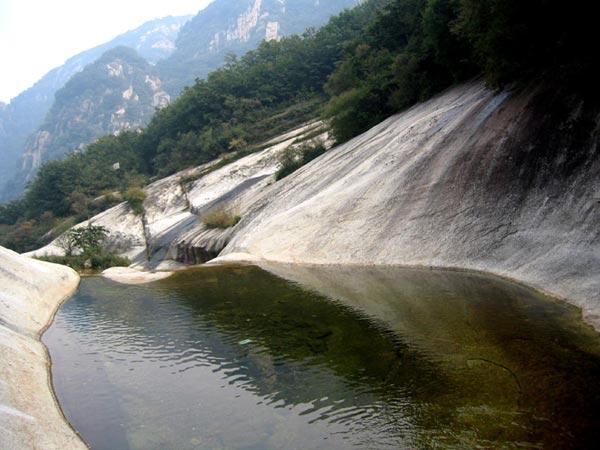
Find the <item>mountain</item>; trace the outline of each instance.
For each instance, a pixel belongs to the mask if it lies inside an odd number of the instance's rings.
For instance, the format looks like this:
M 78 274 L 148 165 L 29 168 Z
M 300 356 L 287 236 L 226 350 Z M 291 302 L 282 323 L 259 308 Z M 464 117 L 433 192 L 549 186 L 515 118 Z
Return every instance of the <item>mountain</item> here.
M 208 6 L 182 27 L 176 42 L 176 50 L 167 58 L 159 62 L 157 66 L 165 83 L 165 89 L 172 95 L 178 95 L 184 87 L 193 84 L 195 79 L 207 77 L 208 73 L 221 65 L 228 53 L 241 55 L 254 48 L 263 40 L 274 40 L 287 35 L 304 32 L 308 27 L 318 27 L 326 23 L 329 18 L 345 9 L 355 7 L 361 0 L 216 0 Z
M 121 131 L 138 129 L 147 123 L 156 109 L 167 105 L 170 101 L 170 97 L 161 87 L 161 80 L 157 77 L 155 68 L 133 50 L 127 47 L 118 47 L 107 52 L 95 62 L 85 67 L 83 71 L 75 75 L 56 94 L 55 101 L 44 122 L 37 132 L 28 141 L 16 182 L 28 181 L 43 162 L 61 158 L 68 151 L 80 150 L 83 146 L 101 136 L 109 134 L 117 134 Z M 15 188 L 22 188 L 22 185 L 16 184 Z
M 127 46 L 133 48 L 143 57 L 153 63 L 168 56 L 175 49 L 175 40 L 183 24 L 190 19 L 190 15 L 180 17 L 168 17 L 147 22 L 138 28 L 125 33 L 106 43 L 83 52 L 67 60 L 64 65 L 54 69 L 47 74 L 33 86 L 16 97 L 7 105 L 0 107 L 0 190 L 6 180 L 12 178 L 22 155 L 27 139 L 42 123 L 54 100 L 55 93 L 75 74 L 82 71 L 84 67 L 98 59 L 102 54 L 111 49 L 120 46 Z
M 108 192 L 122 192 L 128 196 L 144 184 L 146 179 L 170 174 L 187 167 L 209 161 L 223 154 L 244 153 L 256 150 L 265 140 L 315 117 L 326 99 L 324 84 L 344 54 L 348 45 L 356 39 L 357 31 L 366 28 L 388 0 L 372 0 L 335 16 L 319 31 L 301 36 L 296 35 L 264 43 L 257 49 L 215 71 L 206 79 L 191 86 L 172 104 L 155 112 L 149 125 L 140 132 L 121 133 L 116 136 L 108 135 L 85 147 L 85 151 L 73 153 L 44 165 L 31 182 L 23 198 L 0 207 L 0 243 L 24 251 L 34 248 L 38 239 L 42 242 L 51 236 L 42 238 L 54 225 L 73 213 L 81 221 L 117 200 L 115 196 L 101 197 Z M 30 220 L 34 230 L 21 233 L 17 229 L 25 222 L 21 219 Z M 29 159 L 43 160 L 44 154 L 31 152 Z M 70 120 L 68 113 L 55 118 Z
M 20 195 L 26 182 L 25 177 L 30 177 L 42 161 L 59 158 L 66 152 L 89 142 L 88 138 L 97 136 L 95 131 L 69 137 L 68 133 L 75 131 L 71 124 L 52 122 L 56 120 L 68 118 L 66 97 L 68 90 L 62 93 L 63 106 L 54 108 L 52 114 L 48 116 L 55 94 L 70 78 L 109 49 L 118 46 L 131 47 L 150 62 L 156 62 L 157 75 L 161 81 L 161 86 L 172 98 L 178 95 L 184 87 L 193 84 L 195 79 L 205 77 L 209 72 L 222 65 L 228 52 L 240 55 L 254 48 L 264 39 L 274 40 L 286 35 L 303 32 L 306 28 L 322 26 L 332 15 L 358 4 L 360 0 L 216 0 L 185 24 L 189 17 L 170 17 L 150 22 L 137 29 L 122 35 L 110 42 L 71 58 L 65 65 L 52 71 L 30 89 L 12 101 L 4 113 L 0 109 L 0 127 L 6 129 L 6 136 L 0 135 L 0 200 L 9 200 Z M 18 160 L 22 159 L 19 175 L 2 189 L 2 182 L 11 179 Z M 52 130 L 59 130 L 60 138 L 54 136 L 50 139 L 48 133 L 53 134 Z M 140 117 L 132 122 L 142 124 L 147 119 Z M 86 129 L 102 129 L 93 124 Z M 96 105 L 101 100 L 89 98 Z M 71 115 L 75 117 L 79 114 L 75 110 Z
M 159 61 L 168 57 L 176 48 L 175 43 L 181 29 L 193 16 L 168 16 L 168 17 L 157 19 L 147 22 L 138 28 L 123 34 L 106 44 L 102 46 L 102 53 L 111 48 L 119 46 L 126 46 L 134 49 L 151 64 L 155 64 Z

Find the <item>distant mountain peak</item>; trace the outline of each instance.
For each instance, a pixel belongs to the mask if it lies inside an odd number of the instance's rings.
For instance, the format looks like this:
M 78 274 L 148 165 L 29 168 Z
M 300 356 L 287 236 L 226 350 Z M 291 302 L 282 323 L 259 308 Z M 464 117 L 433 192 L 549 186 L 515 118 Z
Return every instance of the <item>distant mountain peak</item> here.
M 30 139 L 24 154 L 21 173 L 23 179 L 30 179 L 44 161 L 62 157 L 65 152 L 78 150 L 99 137 L 109 134 L 115 135 L 123 131 L 139 129 L 149 121 L 156 108 L 164 107 L 170 103 L 170 97 L 162 88 L 162 83 L 152 66 L 133 49 L 121 46 L 107 51 L 95 62 L 85 67 L 83 71 L 73 76 L 65 86 L 57 92 L 55 102 L 40 129 Z
M 116 38 L 112 42 L 119 42 L 119 45 L 129 47 L 136 50 L 140 55 L 152 64 L 169 56 L 176 48 L 175 42 L 182 26 L 194 16 L 168 16 L 166 17 L 152 20 L 135 29 L 121 35 Z
M 124 130 L 139 128 L 147 123 L 156 108 L 164 107 L 187 86 L 204 77 L 223 64 L 226 55 L 231 52 L 240 55 L 254 49 L 264 40 L 274 40 L 324 24 L 331 16 L 356 5 L 360 0 L 215 0 L 193 17 L 167 17 L 151 21 L 102 45 L 70 58 L 64 65 L 52 71 L 9 105 L 0 109 L 0 180 L 11 179 L 17 169 L 17 161 L 22 161 L 20 170 L 2 193 L 3 200 L 13 198 L 22 192 L 26 179 L 32 177 L 41 163 L 47 160 L 61 158 L 66 152 L 79 149 L 104 134 L 114 134 Z
M 89 64 L 101 57 L 106 51 L 119 46 L 119 52 L 125 52 L 124 48 L 128 47 L 136 50 L 138 58 L 144 58 L 152 64 L 169 56 L 175 49 L 175 42 L 180 29 L 192 16 L 169 16 L 164 18 L 152 20 L 135 29 L 122 34 L 106 43 L 83 52 L 68 59 L 65 64 L 52 70 L 33 86 L 17 96 L 11 102 L 0 107 L 0 200 L 7 200 L 21 193 L 23 185 L 22 180 L 12 183 L 3 190 L 3 183 L 14 176 L 26 146 L 33 139 L 32 135 L 40 128 L 55 99 L 55 95 L 75 74 L 79 73 Z M 168 95 L 164 92 L 155 99 L 154 104 L 164 106 Z
M 318 27 L 323 24 L 333 15 L 337 14 L 343 10 L 357 5 L 361 0 L 215 0 L 182 27 L 176 42 L 176 50 L 166 59 L 158 62 L 157 66 L 165 81 L 166 90 L 175 96 L 186 86 L 193 84 L 195 79 L 207 77 L 208 73 L 223 63 L 226 54 L 232 52 L 239 56 L 255 48 L 264 40 L 277 40 L 284 36 L 303 32 L 309 27 Z

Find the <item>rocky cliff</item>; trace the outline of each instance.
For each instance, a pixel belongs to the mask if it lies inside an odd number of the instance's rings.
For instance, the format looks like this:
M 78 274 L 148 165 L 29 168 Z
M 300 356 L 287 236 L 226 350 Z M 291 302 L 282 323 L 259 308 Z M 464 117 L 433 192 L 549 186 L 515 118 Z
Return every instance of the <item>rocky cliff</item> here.
M 100 134 L 112 133 L 116 126 L 99 126 L 94 114 L 82 113 L 82 109 L 103 108 L 106 102 L 101 91 L 97 97 L 89 97 L 86 104 L 75 103 L 70 105 L 64 101 L 70 88 L 66 84 L 76 73 L 80 84 L 87 75 L 87 83 L 97 83 L 94 70 L 86 66 L 93 63 L 105 52 L 119 46 L 125 46 L 135 50 L 151 64 L 157 64 L 151 69 L 153 80 L 161 79 L 159 89 L 174 99 L 183 89 L 222 65 L 228 53 L 240 55 L 257 47 L 261 41 L 278 39 L 285 35 L 304 32 L 307 27 L 317 27 L 342 10 L 356 5 L 359 0 L 329 0 L 325 2 L 309 0 L 216 0 L 186 24 L 188 17 L 170 17 L 146 23 L 142 27 L 124 34 L 110 42 L 71 58 L 65 65 L 52 71 L 33 87 L 12 101 L 5 113 L 0 112 L 0 124 L 8 131 L 4 139 L 0 133 L 0 202 L 8 201 L 21 195 L 27 182 L 35 173 L 36 168 L 45 160 L 59 158 L 66 152 L 88 143 Z M 140 117 L 116 117 L 114 122 L 129 128 L 147 122 L 146 111 L 142 108 Z
M 176 42 L 176 49 L 171 56 L 158 64 L 161 76 L 165 79 L 167 91 L 172 95 L 176 95 L 186 86 L 193 84 L 195 79 L 205 77 L 208 73 L 221 65 L 228 53 L 241 55 L 257 47 L 262 40 L 275 40 L 281 37 L 303 32 L 310 27 L 318 27 L 326 22 L 332 16 L 360 2 L 356 0 L 330 0 L 326 1 L 302 0 L 216 0 L 203 10 L 183 27 Z
M 38 338 L 48 323 L 61 302 L 73 293 L 79 281 L 77 274 L 68 268 L 32 260 L 20 256 L 13 252 L 0 247 L 0 443 L 0 449 L 83 449 L 87 448 L 66 422 L 54 398 L 51 388 L 47 351 Z
M 46 161 L 61 158 L 67 151 L 78 151 L 97 138 L 107 134 L 115 134 L 122 131 L 139 129 L 149 121 L 156 108 L 165 107 L 170 101 L 170 97 L 161 87 L 161 81 L 153 67 L 133 50 L 126 47 L 119 47 L 105 53 L 102 57 L 71 78 L 64 87 L 57 92 L 55 101 L 43 124 L 27 143 L 22 159 L 22 163 L 17 178 L 19 183 L 25 183 L 33 177 L 41 164 Z
M 485 271 L 516 279 L 582 306 L 588 320 L 600 326 L 600 150 L 600 110 L 578 99 L 560 95 L 556 87 L 533 86 L 517 91 L 493 92 L 479 82 L 457 87 L 388 120 L 346 144 L 337 147 L 277 183 L 272 175 L 278 168 L 277 154 L 283 149 L 277 145 L 215 170 L 197 169 L 192 178 L 180 174 L 149 186 L 143 219 L 144 236 L 130 236 L 140 245 L 146 241 L 148 252 L 138 251 L 137 264 L 152 268 L 165 266 L 164 260 L 196 264 L 219 254 L 221 260 L 256 260 L 324 264 L 390 264 L 462 268 Z M 224 230 L 207 228 L 202 221 L 203 214 L 217 207 L 242 216 L 237 226 Z M 123 205 L 103 214 L 101 224 L 121 229 Z M 127 241 L 121 233 L 119 242 Z
M 63 65 L 50 71 L 33 86 L 19 95 L 3 108 L 0 108 L 0 200 L 7 200 L 19 194 L 19 189 L 15 186 L 2 193 L 4 182 L 12 178 L 25 148 L 27 138 L 41 126 L 54 101 L 55 94 L 74 76 L 109 50 L 121 46 L 126 46 L 134 49 L 144 58 L 154 65 L 158 60 L 168 57 L 175 48 L 175 41 L 181 27 L 191 17 L 183 16 L 181 17 L 168 17 L 148 22 L 137 28 L 125 33 L 106 43 L 69 58 Z

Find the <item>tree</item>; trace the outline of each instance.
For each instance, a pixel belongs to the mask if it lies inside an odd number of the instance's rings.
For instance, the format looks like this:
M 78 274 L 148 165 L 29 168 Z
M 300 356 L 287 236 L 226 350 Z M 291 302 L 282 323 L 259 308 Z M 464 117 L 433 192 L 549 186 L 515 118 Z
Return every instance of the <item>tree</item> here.
M 143 203 L 146 198 L 146 193 L 142 188 L 133 186 L 129 188 L 124 194 L 123 197 L 129 204 L 132 209 L 136 215 L 140 215 L 144 212 Z
M 101 246 L 103 242 L 108 234 L 108 230 L 104 227 L 100 226 L 96 226 L 90 223 L 85 227 L 75 228 L 70 230 L 65 233 L 58 239 L 57 243 L 65 252 L 67 256 L 71 256 L 77 251 L 86 256 L 92 256 L 101 253 Z
M 75 245 L 71 230 L 70 230 L 60 235 L 56 240 L 56 245 L 65 251 L 65 256 L 69 257 L 73 256 L 75 249 Z

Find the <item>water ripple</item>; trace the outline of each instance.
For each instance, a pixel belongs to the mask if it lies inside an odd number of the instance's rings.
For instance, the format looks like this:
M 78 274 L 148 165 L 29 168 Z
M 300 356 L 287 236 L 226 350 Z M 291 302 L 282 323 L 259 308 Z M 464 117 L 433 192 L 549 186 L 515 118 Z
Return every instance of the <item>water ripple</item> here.
M 426 296 L 419 299 L 433 309 L 429 313 L 420 302 L 398 303 L 403 287 L 392 284 L 381 292 L 393 292 L 392 300 L 374 295 L 374 311 L 385 311 L 377 317 L 303 289 L 252 267 L 233 270 L 209 269 L 152 285 L 129 287 L 94 278 L 83 280 L 79 294 L 62 307 L 44 339 L 52 353 L 54 382 L 61 403 L 71 421 L 95 449 L 224 448 L 267 449 L 304 449 L 493 448 L 537 446 L 547 434 L 562 442 L 566 438 L 552 427 L 554 417 L 565 409 L 561 403 L 523 404 L 524 398 L 543 399 L 559 378 L 572 387 L 600 373 L 599 361 L 565 340 L 568 350 L 543 347 L 559 339 L 546 327 L 529 329 L 528 341 L 505 337 L 506 329 L 489 328 L 495 323 L 511 323 L 519 335 L 536 320 L 535 309 L 517 309 L 524 292 L 488 284 L 511 298 L 510 319 L 503 320 L 497 309 L 483 325 L 476 322 L 485 316 L 480 298 L 496 298 L 498 293 L 462 281 L 460 287 L 473 297 L 468 301 L 447 287 L 439 291 L 448 295 L 440 302 L 425 285 Z M 473 364 L 485 352 L 520 374 L 522 389 L 528 389 L 529 397 L 514 387 L 514 378 L 493 364 Z M 589 396 L 587 420 L 597 425 L 600 406 Z M 447 323 L 463 323 L 466 315 L 470 321 L 462 334 L 447 328 Z M 378 294 L 382 276 L 378 274 L 364 280 Z M 588 423 L 578 417 L 569 426 Z M 569 365 L 563 361 L 567 354 L 574 358 Z M 357 293 L 360 305 L 369 303 Z M 527 356 L 519 366 L 521 353 Z

